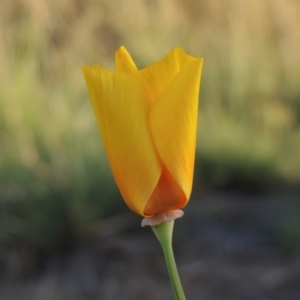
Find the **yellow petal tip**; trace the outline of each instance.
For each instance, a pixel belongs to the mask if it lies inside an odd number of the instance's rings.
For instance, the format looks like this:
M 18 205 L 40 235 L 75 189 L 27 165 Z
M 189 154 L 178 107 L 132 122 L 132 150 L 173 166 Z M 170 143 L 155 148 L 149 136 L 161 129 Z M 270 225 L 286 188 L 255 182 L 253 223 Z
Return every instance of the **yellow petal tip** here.
M 121 46 L 116 52 L 115 56 L 116 66 L 116 71 L 127 73 L 137 72 L 137 68 L 135 64 L 127 50 L 124 46 Z

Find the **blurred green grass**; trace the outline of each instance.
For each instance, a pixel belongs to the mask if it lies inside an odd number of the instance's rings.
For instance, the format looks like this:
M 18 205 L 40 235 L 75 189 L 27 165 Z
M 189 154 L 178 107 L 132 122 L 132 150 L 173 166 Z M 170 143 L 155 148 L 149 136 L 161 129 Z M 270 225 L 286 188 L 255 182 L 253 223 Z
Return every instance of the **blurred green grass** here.
M 288 184 L 299 183 L 300 175 L 300 52 L 300 4 L 298 0 L 280 1 L 189 0 L 141 1 L 80 1 L 3 0 L 0 4 L 0 231 L 0 242 L 7 244 L 21 241 L 44 248 L 56 247 L 69 237 L 75 240 L 82 238 L 93 226 L 98 219 L 120 212 L 125 208 L 112 179 L 81 72 L 81 65 L 99 63 L 105 67 L 113 69 L 114 53 L 119 46 L 125 45 L 140 68 L 161 58 L 173 47 L 180 46 L 194 56 L 204 57 L 197 155 L 197 177 L 214 187 L 231 185 L 251 188 L 257 186 L 270 190 L 280 181 Z

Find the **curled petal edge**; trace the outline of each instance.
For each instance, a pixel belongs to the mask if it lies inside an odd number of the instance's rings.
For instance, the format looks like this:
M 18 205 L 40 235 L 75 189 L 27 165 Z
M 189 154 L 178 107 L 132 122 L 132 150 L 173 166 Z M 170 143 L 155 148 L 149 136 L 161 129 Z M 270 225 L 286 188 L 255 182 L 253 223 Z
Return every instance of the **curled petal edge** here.
M 149 226 L 156 226 L 163 222 L 169 222 L 182 217 L 184 214 L 185 213 L 181 210 L 175 210 L 164 213 L 162 213 L 152 216 L 153 217 L 148 217 L 143 219 L 141 225 L 142 227 Z

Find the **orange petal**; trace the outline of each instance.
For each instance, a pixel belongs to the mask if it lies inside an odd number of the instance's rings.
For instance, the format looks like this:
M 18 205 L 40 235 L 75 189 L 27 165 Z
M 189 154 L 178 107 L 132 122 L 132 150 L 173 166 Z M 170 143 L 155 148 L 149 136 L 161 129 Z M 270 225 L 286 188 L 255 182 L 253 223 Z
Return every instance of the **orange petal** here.
M 144 212 L 144 216 L 150 216 L 168 212 L 168 211 L 175 210 L 184 206 L 187 201 L 186 196 L 183 192 L 181 188 L 167 169 L 164 167 L 159 180 L 154 190 L 145 207 Z
M 186 204 L 190 196 L 192 186 L 195 154 L 198 107 L 198 103 L 200 80 L 202 65 L 202 59 L 191 58 L 182 67 L 169 85 L 158 98 L 151 110 L 150 117 L 150 128 L 156 149 L 165 166 L 185 195 L 185 203 L 181 203 L 179 208 Z
M 97 65 L 93 67 L 83 67 L 83 71 L 100 130 L 113 173 L 120 191 L 126 203 L 132 210 L 141 215 L 144 215 L 144 208 L 154 189 L 159 179 L 161 172 L 161 167 L 158 161 L 152 138 L 149 129 L 148 119 L 150 107 L 144 91 L 139 85 L 135 77 L 125 73 L 119 72 L 111 72 L 102 68 L 101 66 Z M 124 65 L 119 64 L 119 69 L 124 70 Z

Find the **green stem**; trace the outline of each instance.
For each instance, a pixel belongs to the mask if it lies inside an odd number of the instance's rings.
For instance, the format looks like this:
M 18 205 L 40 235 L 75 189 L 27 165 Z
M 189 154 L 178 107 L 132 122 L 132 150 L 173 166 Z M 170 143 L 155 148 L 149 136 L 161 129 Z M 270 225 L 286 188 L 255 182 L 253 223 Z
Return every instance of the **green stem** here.
M 186 300 L 182 287 L 178 273 L 172 247 L 172 236 L 174 221 L 164 222 L 156 226 L 151 226 L 162 247 L 164 254 L 169 273 L 173 288 L 175 295 L 177 300 Z

